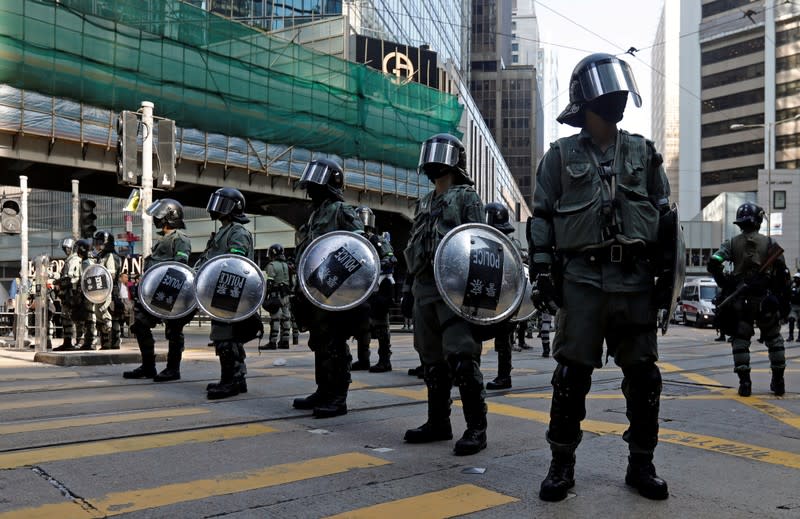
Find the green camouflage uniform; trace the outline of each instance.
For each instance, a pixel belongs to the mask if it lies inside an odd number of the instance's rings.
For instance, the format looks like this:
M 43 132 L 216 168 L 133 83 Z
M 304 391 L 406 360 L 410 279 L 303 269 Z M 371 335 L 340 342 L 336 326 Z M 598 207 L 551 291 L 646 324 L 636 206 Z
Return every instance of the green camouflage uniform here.
M 289 298 L 291 293 L 291 288 L 288 263 L 284 259 L 277 258 L 269 262 L 266 269 L 266 276 L 269 288 L 266 298 L 277 297 L 280 301 L 280 307 L 278 311 L 274 312 L 270 312 L 270 329 L 269 342 L 271 346 L 279 346 L 282 348 L 288 348 L 291 329 L 291 319 Z
M 117 343 L 116 348 L 119 349 L 119 327 L 116 328 L 117 336 L 112 336 L 114 316 L 112 314 L 115 300 L 118 300 L 118 295 L 119 289 L 118 284 L 119 272 L 122 262 L 119 255 L 112 251 L 102 251 L 97 259 L 97 263 L 105 267 L 111 276 L 112 282 L 112 291 L 108 298 L 103 303 L 94 305 L 94 312 L 97 330 L 100 337 L 101 349 L 113 349 L 115 338 Z

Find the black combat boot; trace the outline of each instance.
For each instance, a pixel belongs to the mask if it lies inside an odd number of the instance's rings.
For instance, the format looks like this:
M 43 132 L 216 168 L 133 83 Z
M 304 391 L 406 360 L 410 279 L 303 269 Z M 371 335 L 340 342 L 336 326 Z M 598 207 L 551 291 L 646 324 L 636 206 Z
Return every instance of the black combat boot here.
M 60 346 L 54 348 L 53 351 L 73 351 L 76 349 L 73 344 L 72 342 L 72 338 L 70 337 L 66 337 Z
M 239 381 L 235 380 L 234 376 L 236 371 L 236 358 L 232 348 L 237 346 L 229 344 L 225 347 L 218 347 L 218 353 L 220 361 L 221 375 L 220 381 L 215 384 L 209 384 L 207 387 L 207 397 L 209 400 L 222 399 L 240 394 L 239 385 Z
M 166 368 L 156 375 L 153 379 L 156 382 L 160 382 L 180 380 L 180 365 L 182 357 L 182 345 L 178 342 L 170 341 L 167 357 L 167 364 Z
M 424 378 L 424 369 L 422 365 L 421 365 L 414 368 L 409 368 L 407 374 L 410 376 L 414 376 L 418 378 Z
M 299 334 L 293 334 L 292 337 L 292 345 L 298 345 L 299 343 Z
M 275 341 L 270 340 L 267 344 L 263 345 L 259 345 L 258 348 L 259 351 L 271 350 L 275 350 L 279 347 Z
M 301 410 L 311 410 L 320 405 L 329 398 L 326 386 L 326 380 L 323 368 L 323 364 L 325 356 L 321 351 L 314 351 L 314 356 L 315 380 L 317 387 L 315 391 L 307 397 L 297 398 L 293 400 L 293 408 Z
M 637 489 L 642 496 L 653 500 L 663 500 L 669 497 L 667 484 L 664 480 L 657 476 L 655 468 L 652 462 L 653 454 L 635 453 L 628 456 L 629 461 L 626 473 L 625 483 Z
M 458 355 L 447 358 L 454 376 L 454 381 L 458 386 L 467 427 L 461 439 L 457 441 L 454 447 L 454 454 L 459 456 L 475 454 L 486 448 L 487 444 L 486 432 L 487 424 L 486 416 L 487 412 L 487 407 L 485 403 L 485 393 L 482 378 L 477 360 L 467 355 Z
M 550 356 L 551 351 L 550 350 L 550 344 L 548 343 L 544 343 L 543 341 L 542 348 L 543 348 L 542 353 L 542 357 L 546 358 Z
M 343 415 L 347 413 L 347 407 L 346 403 L 347 395 L 347 388 L 343 389 L 339 389 L 336 393 L 325 399 L 320 403 L 313 407 L 313 411 L 312 413 L 315 418 L 328 418 Z
M 485 389 L 492 390 L 508 389 L 512 387 L 511 377 L 510 375 L 512 367 L 511 362 L 511 356 L 510 352 L 498 352 L 498 375 L 494 380 L 487 383 Z
M 331 354 L 323 366 L 327 381 L 328 397 L 313 408 L 313 416 L 317 418 L 328 418 L 346 414 L 347 410 L 346 400 L 351 379 L 349 369 L 351 358 L 347 343 L 343 340 L 332 345 Z
M 786 368 L 772 368 L 772 376 L 770 386 L 770 390 L 777 396 L 781 396 L 785 393 L 784 370 Z
M 573 488 L 575 484 L 574 474 L 575 460 L 575 452 L 583 433 L 579 433 L 578 439 L 574 442 L 569 444 L 563 444 L 555 442 L 550 438 L 550 434 L 548 431 L 547 440 L 550 445 L 552 458 L 546 478 L 542 482 L 540 486 L 539 497 L 545 501 L 555 502 L 563 500 L 567 497 L 569 489 Z
M 390 360 L 391 354 L 391 346 L 389 340 L 388 333 L 386 336 L 382 336 L 378 338 L 379 343 L 378 354 L 379 358 L 377 363 L 369 368 L 369 371 L 373 373 L 379 373 L 391 371 L 392 367 Z
M 287 340 L 280 340 L 278 343 L 278 348 L 281 349 L 290 349 L 289 341 Z
M 151 379 L 155 377 L 157 373 L 155 365 L 155 346 L 152 334 L 148 328 L 146 332 L 139 331 L 139 335 L 137 335 L 137 341 L 139 345 L 141 356 L 141 366 L 131 371 L 127 371 L 123 373 L 123 377 L 127 379 Z
M 752 389 L 752 384 L 749 371 L 745 372 L 739 371 L 741 372 L 737 372 L 739 378 L 739 382 L 738 395 L 744 397 L 750 397 Z
M 157 374 L 155 368 L 148 368 L 141 366 L 129 371 L 123 372 L 123 378 L 128 379 L 150 379 L 154 378 Z
M 423 371 L 428 393 L 428 420 L 419 427 L 407 430 L 403 440 L 408 443 L 428 443 L 438 441 L 450 440 L 453 438 L 450 417 L 452 401 L 450 397 L 451 383 L 448 365 L 444 363 L 425 367 Z

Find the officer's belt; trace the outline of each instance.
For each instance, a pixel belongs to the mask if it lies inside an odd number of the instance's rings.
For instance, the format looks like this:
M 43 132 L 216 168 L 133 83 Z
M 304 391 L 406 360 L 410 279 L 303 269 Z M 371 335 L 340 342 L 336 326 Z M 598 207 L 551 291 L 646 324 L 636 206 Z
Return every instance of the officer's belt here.
M 602 248 L 593 248 L 580 251 L 564 251 L 563 254 L 567 259 L 571 259 L 581 257 L 588 263 L 593 264 L 599 264 L 603 263 L 631 265 L 634 262 L 650 258 L 646 246 L 640 244 L 632 245 L 613 244 Z

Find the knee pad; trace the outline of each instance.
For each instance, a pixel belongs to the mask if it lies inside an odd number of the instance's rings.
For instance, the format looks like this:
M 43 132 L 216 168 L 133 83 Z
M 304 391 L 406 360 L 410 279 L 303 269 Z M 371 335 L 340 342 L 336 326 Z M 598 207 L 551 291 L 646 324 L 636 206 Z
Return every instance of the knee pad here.
M 469 386 L 475 380 L 477 371 L 479 371 L 478 363 L 471 355 L 463 354 L 450 355 L 447 360 L 453 377 L 453 384 L 462 387 Z
M 660 393 L 662 388 L 662 378 L 659 368 L 652 362 L 650 362 L 627 367 L 622 370 L 625 377 L 627 379 L 638 388 L 649 392 L 654 390 Z
M 450 375 L 450 366 L 446 363 L 439 363 L 437 364 L 428 364 L 423 366 L 423 378 L 426 384 L 426 386 L 432 390 L 437 390 L 437 389 L 449 391 L 452 385 L 452 381 Z
M 570 398 L 570 395 L 574 393 L 583 396 L 589 392 L 591 385 L 591 376 L 593 372 L 593 367 L 577 365 L 570 365 L 559 363 L 554 372 L 551 382 L 555 396 L 563 398 Z

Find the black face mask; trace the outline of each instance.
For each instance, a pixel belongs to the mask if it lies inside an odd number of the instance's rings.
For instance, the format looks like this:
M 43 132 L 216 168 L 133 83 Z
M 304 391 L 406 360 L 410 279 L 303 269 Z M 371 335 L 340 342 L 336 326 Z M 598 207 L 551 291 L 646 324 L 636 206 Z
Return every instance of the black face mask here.
M 616 92 L 604 95 L 597 98 L 588 103 L 585 108 L 593 112 L 609 123 L 614 124 L 622 120 L 628 97 L 628 92 Z
M 309 183 L 307 187 L 307 192 L 312 201 L 316 206 L 328 199 L 331 195 L 327 185 L 317 184 L 313 183 Z
M 450 172 L 453 169 L 443 164 L 434 163 L 430 163 L 422 167 L 422 173 L 426 175 L 432 182 L 436 179 L 442 177 Z

